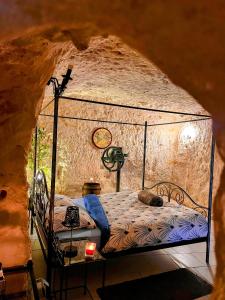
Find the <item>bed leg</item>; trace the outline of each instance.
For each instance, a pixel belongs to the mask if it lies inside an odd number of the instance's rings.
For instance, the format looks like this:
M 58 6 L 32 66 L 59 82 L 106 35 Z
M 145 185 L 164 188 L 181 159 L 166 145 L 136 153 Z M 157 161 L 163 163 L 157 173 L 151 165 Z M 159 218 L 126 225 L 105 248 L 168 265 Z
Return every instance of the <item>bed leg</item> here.
M 37 283 L 36 278 L 34 273 L 33 264 L 32 260 L 29 260 L 27 264 L 28 269 L 30 274 L 31 282 L 33 288 L 33 292 L 34 298 L 35 300 L 39 300 L 40 299 L 37 287 Z
M 211 150 L 210 169 L 210 178 L 209 187 L 208 206 L 208 231 L 206 245 L 207 246 L 206 253 L 206 263 L 209 264 L 210 248 L 211 229 L 211 223 L 212 215 L 211 217 L 212 209 L 213 190 L 213 184 L 214 166 L 215 147 L 215 138 L 213 134 L 212 133 Z
M 103 266 L 102 281 L 102 287 L 104 290 L 105 285 L 106 271 L 106 260 L 103 261 Z
M 209 264 L 210 249 L 210 238 L 208 238 L 206 244 L 206 263 Z
M 60 297 L 59 295 L 60 299 L 61 300 L 63 299 L 63 293 L 64 283 L 63 285 L 64 281 L 64 268 L 60 268 Z
M 33 216 L 31 215 L 31 219 L 30 230 L 30 234 L 33 235 L 34 224 L 33 220 Z M 32 212 L 30 213 L 32 214 Z
M 83 294 L 86 295 L 87 293 L 87 283 L 88 271 L 88 267 L 86 263 L 84 266 L 84 290 Z

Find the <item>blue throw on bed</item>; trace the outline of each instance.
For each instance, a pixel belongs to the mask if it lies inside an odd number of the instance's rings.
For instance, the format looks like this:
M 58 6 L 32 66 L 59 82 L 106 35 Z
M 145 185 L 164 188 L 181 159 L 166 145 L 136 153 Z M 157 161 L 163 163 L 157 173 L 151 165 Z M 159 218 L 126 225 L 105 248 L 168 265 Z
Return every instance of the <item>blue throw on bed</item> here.
M 110 236 L 110 229 L 107 217 L 100 201 L 98 197 L 94 194 L 88 194 L 90 195 L 85 195 L 83 199 L 84 199 L 85 208 L 93 219 L 101 231 L 101 244 L 100 246 L 102 249 L 107 242 Z

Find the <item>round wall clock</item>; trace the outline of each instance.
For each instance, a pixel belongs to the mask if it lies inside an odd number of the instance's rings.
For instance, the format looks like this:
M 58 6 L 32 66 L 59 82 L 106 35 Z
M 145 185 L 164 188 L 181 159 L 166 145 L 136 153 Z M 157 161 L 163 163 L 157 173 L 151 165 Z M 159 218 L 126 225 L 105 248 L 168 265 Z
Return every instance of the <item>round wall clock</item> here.
M 102 149 L 106 148 L 111 144 L 112 140 L 112 135 L 110 131 L 106 128 L 102 127 L 100 128 L 98 128 L 93 132 L 92 137 L 93 144 L 98 148 Z

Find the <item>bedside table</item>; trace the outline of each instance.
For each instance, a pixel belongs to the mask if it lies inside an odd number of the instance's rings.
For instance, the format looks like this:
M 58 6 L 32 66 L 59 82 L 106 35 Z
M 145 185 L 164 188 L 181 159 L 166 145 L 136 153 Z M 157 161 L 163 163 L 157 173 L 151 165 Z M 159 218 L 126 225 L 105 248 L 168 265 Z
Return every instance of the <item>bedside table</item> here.
M 89 289 L 88 288 L 87 284 L 88 272 L 88 265 L 92 263 L 102 263 L 102 285 L 104 288 L 105 278 L 105 259 L 96 248 L 93 258 L 87 257 L 85 255 L 85 249 L 86 243 L 91 242 L 88 240 L 76 240 L 78 241 L 73 241 L 73 245 L 77 247 L 78 252 L 76 256 L 72 257 L 65 257 L 63 253 L 64 253 L 64 249 L 70 245 L 70 242 L 60 242 L 60 251 L 62 255 L 61 258 L 63 257 L 63 260 L 61 259 L 57 262 L 59 262 L 60 272 L 60 289 L 56 291 L 54 291 L 55 293 L 59 292 L 60 294 L 60 299 L 62 299 L 63 293 L 64 291 L 65 293 L 65 299 L 67 299 L 67 291 L 73 289 L 79 288 L 83 288 L 84 290 L 84 294 L 88 293 L 88 294 L 92 300 L 93 298 Z M 83 284 L 78 286 L 70 287 L 67 286 L 67 277 L 66 270 L 69 268 L 74 268 L 79 265 L 83 265 L 84 267 Z M 65 282 L 65 286 L 64 288 L 64 284 Z

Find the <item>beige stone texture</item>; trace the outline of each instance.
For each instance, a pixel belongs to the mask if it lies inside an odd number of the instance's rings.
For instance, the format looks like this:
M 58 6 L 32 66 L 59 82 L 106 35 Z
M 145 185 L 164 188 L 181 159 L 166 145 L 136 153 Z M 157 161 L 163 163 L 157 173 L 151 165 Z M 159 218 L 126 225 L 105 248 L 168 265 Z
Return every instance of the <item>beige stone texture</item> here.
M 28 234 L 28 213 L 27 209 L 28 205 L 26 176 L 25 169 L 27 155 L 31 137 L 31 132 L 26 129 L 28 128 L 32 129 L 35 125 L 36 118 L 38 110 L 37 104 L 43 93 L 43 87 L 54 68 L 54 58 L 48 54 L 50 50 L 54 53 L 53 47 L 49 46 L 47 41 L 37 37 L 27 40 L 15 40 L 0 46 L 1 71 L 3 75 L 0 79 L 1 91 L 0 100 L 1 122 L 1 129 L 0 133 L 1 147 L 0 159 L 1 165 L 0 185 L 2 189 L 7 191 L 7 197 L 1 200 L 0 205 L 1 216 L 0 221 L 0 242 L 1 246 L 0 257 L 4 267 L 23 264 L 30 258 L 30 244 Z
M 68 51 L 59 58 L 54 74 L 59 79 L 69 64 L 73 66 L 73 81 L 69 82 L 68 87 L 64 95 L 86 99 L 90 99 L 150 108 L 192 113 L 207 114 L 205 110 L 186 92 L 173 84 L 161 71 L 148 60 L 127 46 L 119 39 L 113 36 L 106 38 L 98 37 L 91 39 L 88 50 L 80 52 L 69 42 L 63 46 Z M 122 171 L 121 182 L 121 189 L 141 189 L 142 175 L 144 127 L 138 126 L 122 125 L 64 119 L 60 119 L 58 141 L 59 149 L 57 171 L 57 192 L 80 196 L 83 183 L 92 179 L 101 183 L 102 193 L 115 191 L 115 173 L 109 173 L 102 165 L 101 158 L 103 151 L 95 147 L 92 142 L 92 134 L 95 129 L 101 126 L 107 127 L 112 133 L 112 145 L 121 146 L 129 156 Z M 150 186 L 159 181 L 170 181 L 176 183 L 188 191 L 193 198 L 203 205 L 207 206 L 208 200 L 209 178 L 209 167 L 211 140 L 211 120 L 205 120 L 199 122 L 149 127 L 147 139 L 146 186 Z M 99 106 L 61 99 L 58 113 L 62 116 L 88 118 L 102 120 L 111 120 L 142 124 L 146 121 L 152 125 L 160 123 L 175 122 L 197 119 L 197 117 L 155 112 L 146 112 L 142 111 Z M 53 114 L 52 93 L 52 86 L 46 89 L 41 113 Z M 39 126 L 46 128 L 49 134 L 52 130 L 52 118 L 46 117 L 39 117 Z M 196 132 L 196 137 L 190 140 L 181 136 L 184 129 L 191 126 Z M 220 172 L 220 166 L 215 174 L 214 191 L 217 191 Z M 221 166 L 217 158 L 216 165 Z
M 224 134 L 225 122 L 224 115 L 225 75 L 224 71 L 225 59 L 225 43 L 224 34 L 225 6 L 223 0 L 209 1 L 170 0 L 162 1 L 126 0 L 122 1 L 90 0 L 73 1 L 67 0 L 54 2 L 41 0 L 25 1 L 7 1 L 1 0 L 0 20 L 1 32 L 1 95 L 0 101 L 1 107 L 1 129 L 0 133 L 1 151 L 0 157 L 1 169 L 1 186 L 8 191 L 8 197 L 1 202 L 0 211 L 7 210 L 9 215 L 16 223 L 12 231 L 10 217 L 4 217 L 0 235 L 1 251 L 0 255 L 4 265 L 12 265 L 26 260 L 30 253 L 27 233 L 26 208 L 27 204 L 26 193 L 25 166 L 32 126 L 34 127 L 37 114 L 40 109 L 45 83 L 53 71 L 55 60 L 60 53 L 55 47 L 60 48 L 61 43 L 70 40 L 81 50 L 88 47 L 89 36 L 108 33 L 121 37 L 125 43 L 138 50 L 157 65 L 177 85 L 189 92 L 213 117 L 218 149 L 223 160 L 225 160 L 225 141 Z M 225 299 L 225 207 L 224 203 L 225 193 L 224 187 L 225 171 L 223 170 L 220 187 L 217 193 L 214 206 L 217 267 L 213 299 Z M 21 258 L 14 254 L 19 240 L 21 244 Z M 7 236 L 11 236 L 15 228 L 18 240 L 12 239 L 8 242 Z M 14 255 L 7 256 L 7 251 L 1 249 L 10 249 Z M 14 209 L 17 214 L 16 219 L 11 216 Z M 185 104 L 181 102 L 181 109 Z

